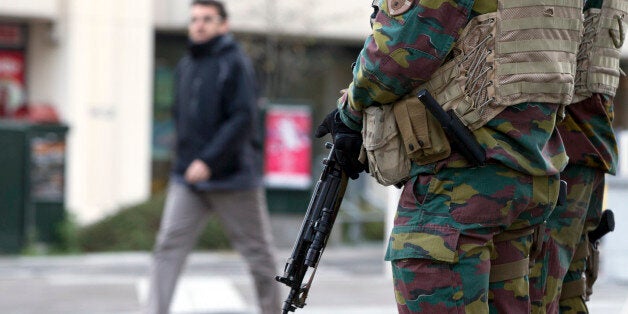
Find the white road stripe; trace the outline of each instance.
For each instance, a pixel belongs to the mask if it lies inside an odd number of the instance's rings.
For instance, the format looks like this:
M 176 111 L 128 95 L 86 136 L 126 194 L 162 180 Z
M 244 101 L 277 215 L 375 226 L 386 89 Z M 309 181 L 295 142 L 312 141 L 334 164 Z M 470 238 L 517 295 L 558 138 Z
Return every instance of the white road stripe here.
M 242 313 L 247 310 L 247 306 L 239 292 L 230 279 L 223 277 L 217 277 L 185 276 L 180 279 L 174 294 L 171 310 L 172 314 L 195 313 Z M 140 304 L 145 304 L 148 296 L 148 279 L 138 280 L 137 287 L 137 291 Z

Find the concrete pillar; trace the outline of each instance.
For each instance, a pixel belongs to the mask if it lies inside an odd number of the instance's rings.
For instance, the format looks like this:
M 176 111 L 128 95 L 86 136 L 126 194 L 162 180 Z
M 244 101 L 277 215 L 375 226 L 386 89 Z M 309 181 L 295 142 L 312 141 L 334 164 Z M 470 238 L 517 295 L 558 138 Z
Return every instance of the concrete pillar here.
M 32 29 L 31 47 L 29 55 L 32 70 L 29 74 L 33 100 L 51 100 L 61 111 L 64 122 L 69 124 L 66 179 L 66 203 L 69 210 L 74 213 L 81 223 L 92 222 L 126 205 L 146 200 L 150 193 L 150 153 L 152 110 L 153 24 L 153 2 L 149 0 L 58 0 L 59 14 L 52 24 L 35 25 Z

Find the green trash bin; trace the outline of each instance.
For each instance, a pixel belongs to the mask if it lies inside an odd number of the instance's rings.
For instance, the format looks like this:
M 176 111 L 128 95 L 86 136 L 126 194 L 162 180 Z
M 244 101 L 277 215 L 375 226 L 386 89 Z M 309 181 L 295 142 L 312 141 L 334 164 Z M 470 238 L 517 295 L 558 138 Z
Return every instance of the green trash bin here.
M 56 244 L 60 239 L 58 230 L 65 217 L 64 190 L 65 174 L 66 135 L 69 128 L 62 124 L 39 124 L 22 121 L 0 120 L 0 184 L 0 253 L 18 253 L 30 242 L 35 242 L 47 244 Z

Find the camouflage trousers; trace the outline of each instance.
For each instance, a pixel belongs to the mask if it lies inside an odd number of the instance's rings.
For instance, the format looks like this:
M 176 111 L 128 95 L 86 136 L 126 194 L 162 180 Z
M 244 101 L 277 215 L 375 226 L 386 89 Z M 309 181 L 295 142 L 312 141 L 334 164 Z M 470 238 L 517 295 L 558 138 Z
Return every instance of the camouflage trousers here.
M 546 234 L 547 238 L 540 257 L 531 271 L 530 280 L 530 292 L 532 300 L 533 313 L 589 313 L 582 297 L 584 290 L 583 274 L 586 269 L 588 241 L 586 234 L 598 225 L 601 217 L 604 188 L 604 172 L 593 168 L 574 165 L 569 165 L 561 174 L 561 179 L 567 181 L 567 199 L 565 204 L 556 207 L 547 221 Z
M 524 174 L 498 164 L 490 164 L 482 167 L 472 168 L 444 168 L 434 173 L 424 173 L 412 178 L 405 186 L 401 196 L 386 256 L 392 263 L 395 294 L 399 313 L 529 313 L 531 309 L 528 290 L 529 255 L 533 252 L 534 236 L 532 231 L 548 217 L 557 199 L 559 187 L 558 176 L 532 176 Z

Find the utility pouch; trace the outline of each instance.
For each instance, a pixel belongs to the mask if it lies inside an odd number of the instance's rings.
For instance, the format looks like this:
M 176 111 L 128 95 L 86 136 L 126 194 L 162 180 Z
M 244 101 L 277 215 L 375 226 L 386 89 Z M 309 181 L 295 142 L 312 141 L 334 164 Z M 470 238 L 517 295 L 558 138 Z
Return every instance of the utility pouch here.
M 594 284 L 598 277 L 599 271 L 599 264 L 600 266 L 599 255 L 598 242 L 594 243 L 587 241 L 588 245 L 588 256 L 586 260 L 586 265 L 585 274 L 586 280 L 585 301 L 588 301 L 593 291 L 592 288 Z
M 442 126 L 418 99 L 413 94 L 412 97 L 406 98 L 393 104 L 394 115 L 403 141 L 403 145 L 407 154 L 410 159 L 420 165 L 432 163 L 448 157 L 451 152 L 451 147 Z
M 411 164 L 404 147 L 404 144 L 399 133 L 391 105 L 385 105 L 383 106 L 372 106 L 368 107 L 364 110 L 363 127 L 362 131 L 363 139 L 363 146 L 365 150 L 370 174 L 382 185 L 387 186 L 401 182 L 409 177 Z

